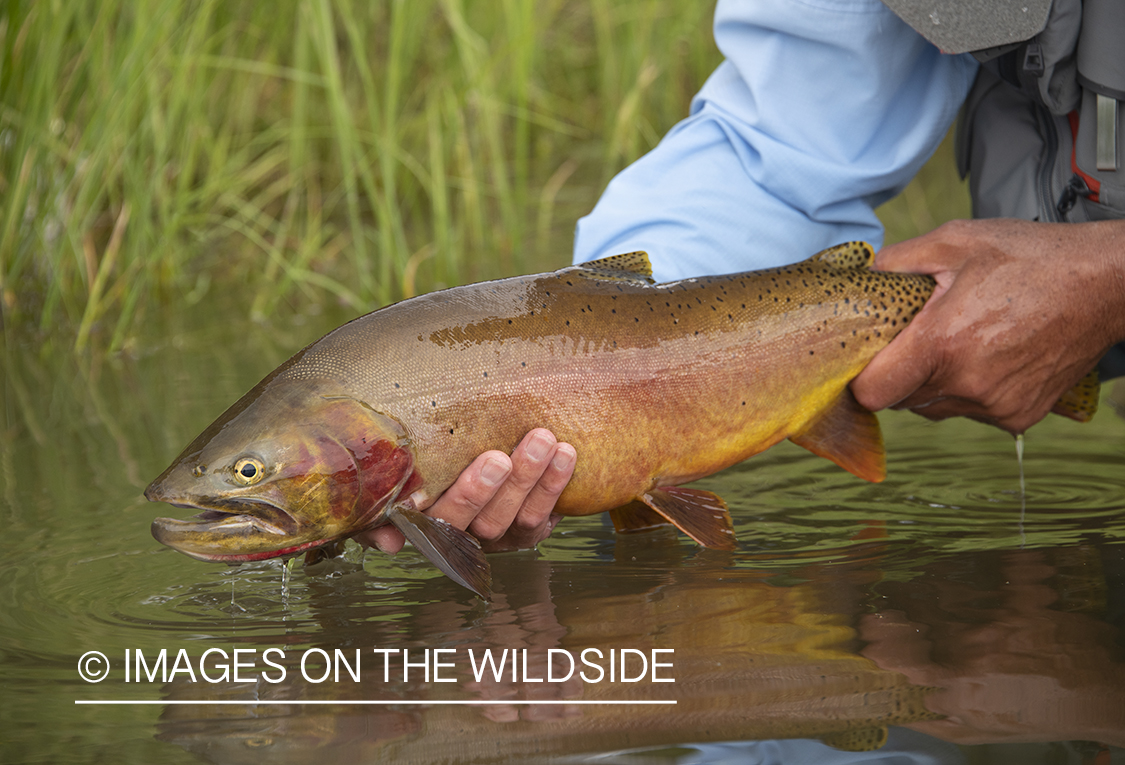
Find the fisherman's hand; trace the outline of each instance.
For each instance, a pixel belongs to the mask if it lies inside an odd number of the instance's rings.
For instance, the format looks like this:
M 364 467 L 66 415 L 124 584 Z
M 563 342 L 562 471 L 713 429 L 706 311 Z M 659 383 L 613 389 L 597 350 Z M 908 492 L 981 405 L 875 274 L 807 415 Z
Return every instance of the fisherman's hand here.
M 478 538 L 485 552 L 497 552 L 532 548 L 549 535 L 561 517 L 551 511 L 573 473 L 577 456 L 574 447 L 566 443 L 558 443 L 550 430 L 536 429 L 529 432 L 509 457 L 501 451 L 489 451 L 481 454 L 464 470 L 455 483 L 436 500 L 421 500 L 419 508 L 429 515 L 443 519 Z M 357 541 L 393 554 L 401 549 L 406 541 L 398 530 L 388 525 L 357 535 Z
M 938 287 L 923 309 L 851 384 L 857 400 L 868 409 L 905 408 L 934 420 L 963 415 L 1019 434 L 1044 417 L 1061 395 L 1087 374 L 1111 345 L 1125 338 L 1125 221 L 1072 224 L 1053 224 L 1004 219 L 950 222 L 924 236 L 883 249 L 876 258 L 877 269 L 933 274 Z

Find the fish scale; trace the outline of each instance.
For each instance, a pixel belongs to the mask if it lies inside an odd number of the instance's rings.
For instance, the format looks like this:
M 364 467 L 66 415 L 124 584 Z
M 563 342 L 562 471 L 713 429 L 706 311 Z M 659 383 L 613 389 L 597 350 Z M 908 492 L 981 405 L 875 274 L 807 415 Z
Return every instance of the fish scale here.
M 928 276 L 855 271 L 826 261 L 811 261 L 786 268 L 655 285 L 641 278 L 602 279 L 589 267 L 459 288 L 401 303 L 345 326 L 320 341 L 286 375 L 299 380 L 339 374 L 343 385 L 407 427 L 414 440 L 435 447 L 416 451 L 427 483 L 443 489 L 475 455 L 493 447 L 510 451 L 530 428 L 546 424 L 561 438 L 577 446 L 581 461 L 597 453 L 594 470 L 579 471 L 559 502 L 560 513 L 591 514 L 631 501 L 644 489 L 687 482 L 737 462 L 786 437 L 844 389 L 847 383 L 922 305 L 934 282 Z M 657 466 L 635 463 L 656 442 L 678 440 L 688 448 L 656 450 Z M 364 356 L 378 362 L 342 370 L 336 360 Z M 634 443 L 615 446 L 626 433 Z M 794 388 L 794 377 L 809 381 Z
M 210 511 L 189 521 L 156 519 L 152 532 L 161 541 L 198 558 L 230 561 L 260 559 L 326 547 L 367 529 L 391 522 L 444 572 L 484 597 L 489 592 L 488 565 L 473 538 L 417 509 L 446 489 L 476 456 L 489 449 L 511 451 L 531 428 L 546 427 L 577 449 L 578 464 L 555 509 L 566 516 L 610 512 L 618 531 L 633 531 L 669 521 L 702 545 L 734 550 L 733 526 L 723 501 L 709 492 L 680 486 L 741 461 L 787 438 L 872 482 L 885 476 L 885 454 L 877 419 L 855 401 L 847 385 L 923 306 L 935 287 L 931 276 L 872 271 L 873 250 L 864 243 L 845 243 L 789 267 L 655 284 L 645 253 L 630 253 L 556 271 L 458 287 L 407 300 L 351 321 L 302 350 L 251 390 L 196 439 L 146 491 L 146 497 Z M 1083 412 L 1085 398 L 1068 407 Z

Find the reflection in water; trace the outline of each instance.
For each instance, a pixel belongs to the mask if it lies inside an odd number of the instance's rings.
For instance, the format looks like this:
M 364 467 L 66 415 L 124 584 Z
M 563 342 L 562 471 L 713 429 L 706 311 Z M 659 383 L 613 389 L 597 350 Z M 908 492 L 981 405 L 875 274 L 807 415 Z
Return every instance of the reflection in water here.
M 0 580 L 0 762 L 234 761 L 446 762 L 601 758 L 600 762 L 856 762 L 897 752 L 913 762 L 1121 762 L 1125 725 L 1123 662 L 1125 611 L 1125 424 L 1108 408 L 1086 426 L 1053 417 L 1029 431 L 1026 452 L 1026 519 L 1020 525 L 1019 473 L 1008 434 L 967 421 L 933 424 L 902 413 L 881 414 L 888 448 L 889 480 L 875 487 L 788 444 L 696 484 L 728 498 L 741 545 L 733 554 L 701 550 L 668 532 L 618 537 L 598 519 L 566 519 L 535 554 L 494 556 L 497 600 L 485 605 L 413 554 L 356 556 L 284 578 L 279 567 L 265 564 L 229 569 L 191 561 L 156 544 L 147 529 L 161 509 L 145 502 L 139 492 L 187 440 L 269 369 L 343 317 L 324 317 L 324 326 L 307 329 L 216 323 L 201 331 L 161 325 L 153 329 L 165 347 L 132 357 L 83 360 L 9 342 L 0 349 L 0 544 L 9 564 Z M 162 691 L 167 700 L 215 696 L 246 701 L 233 706 L 77 707 L 74 700 L 162 699 L 161 684 L 123 682 L 124 651 L 203 653 L 207 649 L 283 647 L 292 661 L 310 646 L 374 656 L 372 648 L 457 649 L 456 683 L 428 683 L 418 674 L 385 682 L 378 665 L 365 663 L 361 680 L 308 684 L 292 672 L 285 683 L 189 684 L 181 674 Z M 547 651 L 674 649 L 674 683 L 538 683 L 474 677 L 464 658 L 469 649 L 528 649 L 530 677 L 541 677 Z M 262 705 L 258 700 L 496 700 L 480 707 Z M 106 653 L 114 673 L 100 685 L 78 681 L 74 666 L 87 649 Z M 575 701 L 677 698 L 677 706 L 588 706 Z M 889 741 L 877 752 L 850 752 L 878 741 L 887 725 Z M 561 699 L 559 706 L 521 706 L 520 699 Z
M 360 682 L 308 684 L 294 670 L 284 683 L 169 684 L 166 699 L 246 699 L 246 706 L 168 706 L 161 716 L 159 736 L 215 762 L 256 762 L 268 751 L 271 762 L 306 762 L 313 753 L 339 761 L 476 762 L 544 760 L 565 755 L 703 743 L 777 739 L 820 739 L 778 744 L 778 750 L 824 762 L 856 762 L 886 739 L 886 726 L 907 726 L 947 742 L 980 744 L 1078 739 L 1125 746 L 1125 667 L 1121 653 L 1121 630 L 1100 620 L 1112 598 L 1120 598 L 1122 556 L 1085 548 L 960 554 L 923 567 L 909 582 L 884 580 L 878 547 L 854 548 L 848 560 L 790 570 L 788 585 L 773 584 L 774 571 L 730 568 L 710 553 L 663 572 L 635 578 L 630 592 L 621 592 L 622 579 L 594 570 L 611 564 L 564 564 L 496 557 L 497 581 L 507 583 L 492 604 L 472 607 L 442 599 L 419 607 L 397 623 L 335 624 L 326 647 L 456 648 L 456 683 L 403 682 L 398 664 L 385 682 L 382 664 L 365 671 Z M 502 678 L 476 682 L 465 656 L 469 649 L 528 649 L 531 677 L 545 677 L 548 648 L 564 648 L 576 655 L 589 646 L 600 650 L 674 648 L 674 683 L 531 683 Z M 496 706 L 265 706 L 257 700 L 456 699 L 497 700 Z M 932 738 L 899 731 L 889 745 L 901 753 L 961 762 L 960 751 Z M 521 706 L 518 700 L 547 698 L 564 701 L 675 698 L 677 706 Z M 350 612 L 347 595 L 336 590 L 311 607 L 331 622 Z M 661 539 L 628 539 L 618 557 L 651 556 Z M 735 753 L 730 743 L 709 751 L 705 761 Z M 889 755 L 885 747 L 870 755 L 875 762 Z

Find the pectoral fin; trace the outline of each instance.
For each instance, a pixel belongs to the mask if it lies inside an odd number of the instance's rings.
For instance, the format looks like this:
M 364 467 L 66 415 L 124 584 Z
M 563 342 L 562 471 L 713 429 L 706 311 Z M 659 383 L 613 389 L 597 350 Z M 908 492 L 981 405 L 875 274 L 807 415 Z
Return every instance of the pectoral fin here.
M 715 494 L 702 490 L 680 487 L 661 487 L 645 493 L 639 500 L 700 544 L 713 549 L 736 550 L 736 541 L 730 516 L 723 500 Z
M 483 599 L 491 600 L 491 576 L 490 567 L 476 539 L 443 520 L 428 516 L 418 511 L 394 506 L 388 510 L 386 516 L 425 557 L 445 574 Z
M 1100 392 L 1100 385 L 1098 373 L 1096 369 L 1088 374 L 1061 397 L 1052 408 L 1052 412 L 1062 415 L 1081 422 L 1088 422 L 1097 411 Z
M 308 566 L 314 565 L 320 562 L 342 555 L 345 550 L 345 540 L 336 540 L 318 548 L 315 548 L 306 552 L 303 565 Z
M 845 388 L 839 398 L 800 433 L 789 436 L 790 440 L 816 454 L 831 460 L 855 475 L 869 481 L 880 482 L 886 477 L 886 466 L 885 452 L 880 427 L 876 416 L 857 402 L 849 389 Z
M 888 731 L 885 727 L 862 728 L 826 734 L 819 737 L 822 742 L 836 749 L 851 752 L 858 752 L 873 751 L 880 748 L 886 743 L 888 736 Z

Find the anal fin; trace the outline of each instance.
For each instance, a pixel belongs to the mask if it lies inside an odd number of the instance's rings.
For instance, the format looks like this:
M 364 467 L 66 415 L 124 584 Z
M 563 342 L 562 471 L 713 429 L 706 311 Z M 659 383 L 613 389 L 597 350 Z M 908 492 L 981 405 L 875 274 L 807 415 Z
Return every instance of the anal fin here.
M 827 458 L 859 477 L 872 482 L 881 482 L 886 476 L 886 460 L 881 430 L 876 416 L 857 402 L 849 388 L 845 388 L 837 400 L 808 425 L 802 433 L 790 435 L 790 440 L 817 455 Z
M 1072 388 L 1062 395 L 1053 407 L 1051 412 L 1082 422 L 1088 422 L 1097 411 L 1099 402 L 1100 386 L 1098 371 L 1094 369 L 1089 373 Z
M 736 544 L 732 521 L 724 501 L 715 494 L 703 490 L 680 487 L 661 487 L 645 493 L 639 500 L 701 545 L 712 549 L 735 550 Z
M 483 599 L 491 600 L 491 574 L 490 567 L 477 540 L 443 520 L 426 515 L 419 511 L 393 505 L 385 515 L 416 549 L 445 574 Z

